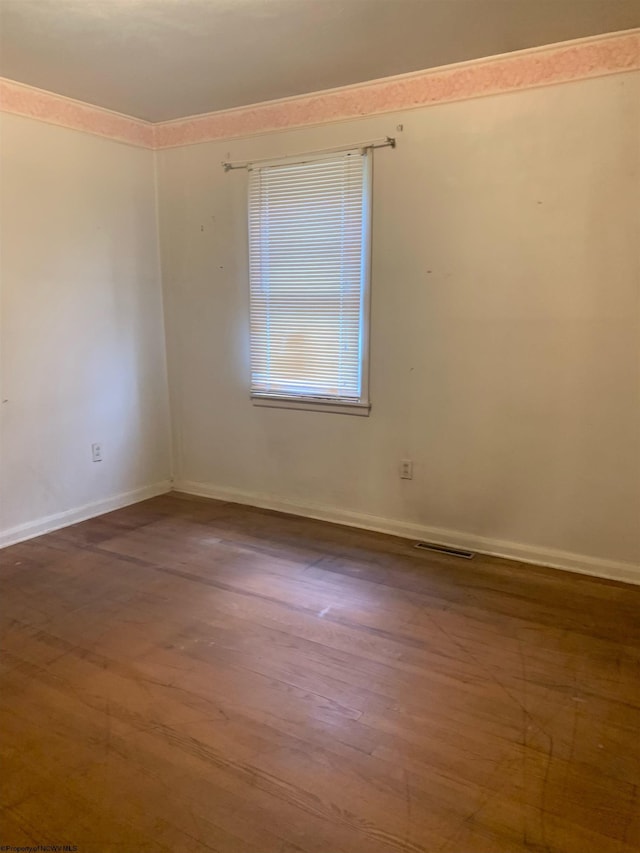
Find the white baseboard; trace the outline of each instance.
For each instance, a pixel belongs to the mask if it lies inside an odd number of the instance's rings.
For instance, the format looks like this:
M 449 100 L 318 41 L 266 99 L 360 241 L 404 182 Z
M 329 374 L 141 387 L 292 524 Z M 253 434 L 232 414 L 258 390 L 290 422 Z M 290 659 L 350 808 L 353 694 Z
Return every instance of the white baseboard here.
M 484 537 L 459 531 L 433 527 L 312 504 L 301 504 L 268 495 L 247 492 L 200 482 L 177 480 L 173 486 L 173 490 L 182 493 L 264 508 L 335 523 L 389 534 L 415 540 L 424 540 L 488 555 L 510 559 L 525 563 L 565 570 L 602 578 L 636 584 L 640 584 L 640 566 L 632 563 L 611 560 Z
M 44 517 L 0 532 L 0 549 L 103 514 L 168 492 L 172 489 L 171 481 L 167 480 L 155 484 L 120 494 L 76 508 Z

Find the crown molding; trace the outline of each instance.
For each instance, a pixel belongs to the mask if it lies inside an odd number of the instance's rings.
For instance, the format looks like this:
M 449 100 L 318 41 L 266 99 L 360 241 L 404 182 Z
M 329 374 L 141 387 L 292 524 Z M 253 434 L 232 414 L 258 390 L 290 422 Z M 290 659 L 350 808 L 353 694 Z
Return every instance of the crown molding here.
M 154 126 L 148 122 L 70 98 L 0 77 L 0 112 L 27 117 L 66 128 L 80 131 L 145 148 L 154 148 Z
M 640 28 L 582 39 L 370 81 L 365 83 L 153 124 L 0 77 L 0 110 L 146 148 L 162 149 L 248 136 L 274 131 L 305 127 L 552 85 L 640 69 Z
M 310 126 L 417 108 L 622 72 L 640 68 L 640 29 L 620 33 L 578 40 L 371 81 L 361 84 L 166 122 L 154 124 L 155 147 L 160 149 L 253 135 L 265 132 Z

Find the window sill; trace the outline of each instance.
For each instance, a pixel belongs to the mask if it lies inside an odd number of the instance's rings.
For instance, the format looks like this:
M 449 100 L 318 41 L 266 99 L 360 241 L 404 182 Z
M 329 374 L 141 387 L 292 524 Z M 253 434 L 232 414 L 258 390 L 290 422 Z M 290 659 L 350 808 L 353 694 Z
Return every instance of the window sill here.
M 371 407 L 370 403 L 352 403 L 312 400 L 301 398 L 284 398 L 260 396 L 252 396 L 251 401 L 253 405 L 261 407 L 311 411 L 369 417 Z

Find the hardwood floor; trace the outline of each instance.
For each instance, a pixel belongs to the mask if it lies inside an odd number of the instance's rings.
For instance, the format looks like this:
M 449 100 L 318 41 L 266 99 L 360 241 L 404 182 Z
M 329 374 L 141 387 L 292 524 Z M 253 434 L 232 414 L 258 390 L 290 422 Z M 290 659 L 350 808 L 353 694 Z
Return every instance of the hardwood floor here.
M 536 850 L 560 853 L 630 853 L 640 848 L 640 688 L 640 589 L 480 556 L 470 562 L 416 551 L 403 540 L 240 506 L 168 495 L 0 551 L 3 586 L 2 733 L 3 817 L 0 845 L 70 844 L 80 851 L 266 853 L 492 853 Z

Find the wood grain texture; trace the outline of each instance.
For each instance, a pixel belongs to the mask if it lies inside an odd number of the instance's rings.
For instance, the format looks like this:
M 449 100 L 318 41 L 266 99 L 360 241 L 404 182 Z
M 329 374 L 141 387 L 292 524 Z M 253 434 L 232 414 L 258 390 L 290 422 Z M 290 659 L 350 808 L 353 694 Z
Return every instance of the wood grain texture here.
M 465 561 L 416 551 L 404 540 L 271 512 L 171 494 L 0 551 L 3 645 L 1 698 L 3 791 L 2 844 L 76 844 L 79 851 L 215 851 L 222 853 L 504 853 L 521 851 L 627 853 L 640 849 L 637 785 L 640 778 L 639 588 L 490 558 Z

